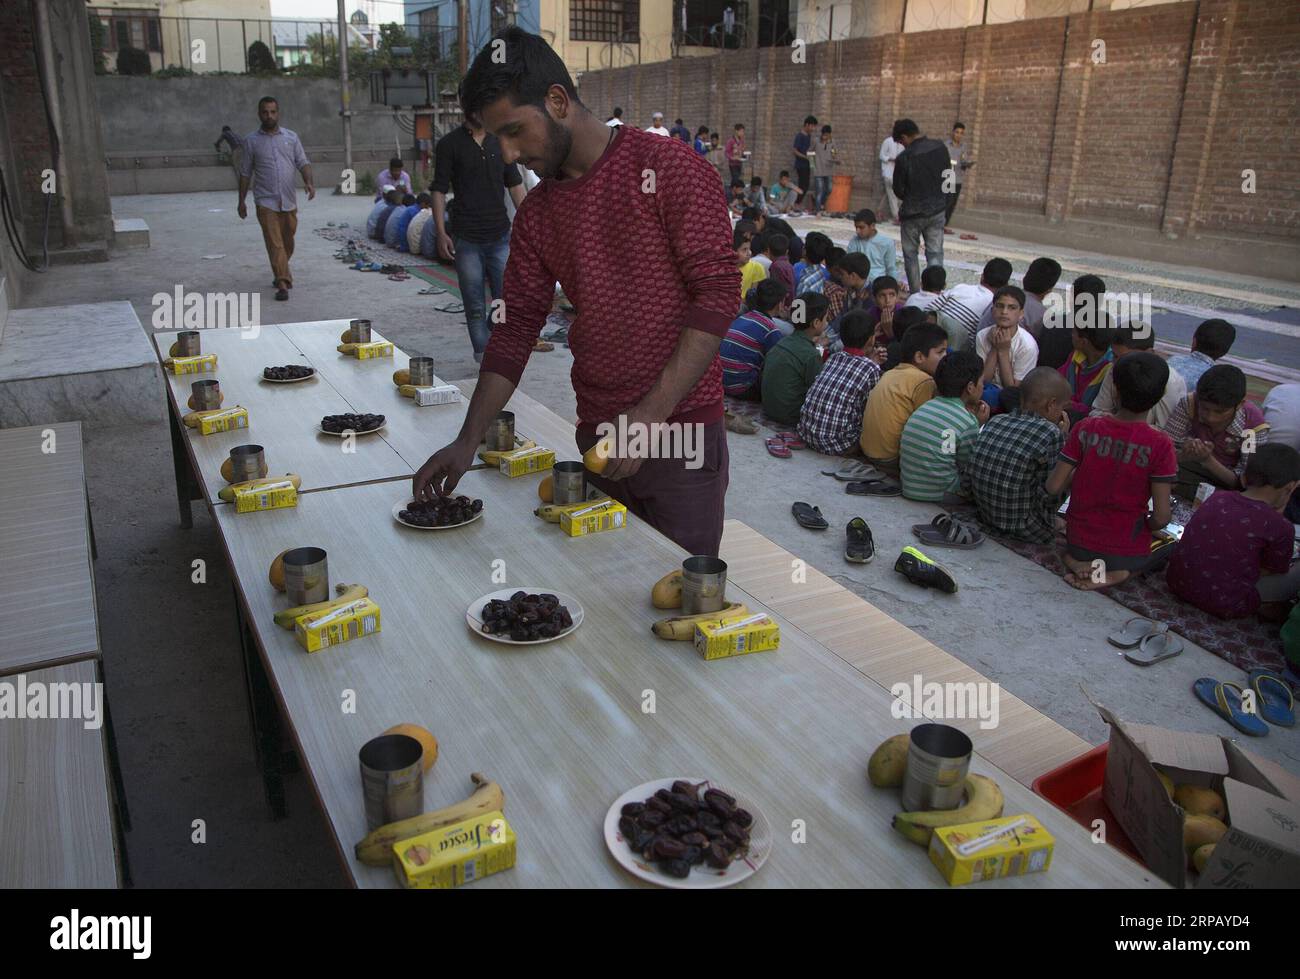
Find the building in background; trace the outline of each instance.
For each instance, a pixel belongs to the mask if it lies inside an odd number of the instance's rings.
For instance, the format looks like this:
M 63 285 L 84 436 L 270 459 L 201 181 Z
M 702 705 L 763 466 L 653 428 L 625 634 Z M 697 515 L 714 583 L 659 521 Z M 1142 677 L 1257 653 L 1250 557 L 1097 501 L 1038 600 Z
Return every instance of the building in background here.
M 156 71 L 168 66 L 182 66 L 198 72 L 244 70 L 247 47 L 259 39 L 270 48 L 275 40 L 271 20 L 271 0 L 94 0 L 86 8 L 97 15 L 105 28 L 103 46 L 105 65 L 109 71 L 114 70 L 119 49 L 129 46 L 148 52 L 152 68 Z

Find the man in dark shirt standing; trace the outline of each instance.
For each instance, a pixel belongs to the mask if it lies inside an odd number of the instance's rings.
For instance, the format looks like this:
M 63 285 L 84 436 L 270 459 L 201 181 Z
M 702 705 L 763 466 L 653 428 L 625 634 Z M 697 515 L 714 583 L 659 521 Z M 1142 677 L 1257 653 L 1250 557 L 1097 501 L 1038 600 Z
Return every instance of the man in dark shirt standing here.
M 492 329 L 486 315 L 485 273 L 494 299 L 501 299 L 511 228 L 501 188 L 507 188 L 517 209 L 525 195 L 521 174 L 515 165 L 505 166 L 496 135 L 486 132 L 476 120 L 471 119 L 439 140 L 435 150 L 435 174 L 431 186 L 438 255 L 447 260 L 454 260 L 475 362 L 481 362 Z M 450 233 L 446 225 L 446 193 L 454 190 L 455 206 Z
M 953 173 L 950 158 L 944 143 L 921 134 L 914 120 L 903 118 L 894 123 L 892 137 L 905 148 L 895 161 L 893 189 L 900 202 L 899 213 L 903 256 L 910 291 L 915 292 L 920 289 L 920 271 L 918 257 L 918 243 L 924 238 L 927 266 L 943 265 L 943 233 L 947 201 L 945 179 Z
M 799 194 L 798 199 L 801 205 L 812 184 L 811 171 L 811 161 L 808 154 L 813 148 L 813 134 L 818 122 L 815 116 L 810 115 L 805 118 L 803 126 L 794 138 L 793 149 Z

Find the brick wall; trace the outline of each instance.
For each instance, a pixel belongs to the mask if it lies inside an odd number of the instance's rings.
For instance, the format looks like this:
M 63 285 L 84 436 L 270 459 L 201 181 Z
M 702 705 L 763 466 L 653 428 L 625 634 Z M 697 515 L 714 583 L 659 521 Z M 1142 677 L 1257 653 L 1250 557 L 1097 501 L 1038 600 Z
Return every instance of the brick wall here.
M 1017 214 L 1050 222 L 1107 222 L 1174 237 L 1198 232 L 1271 236 L 1294 245 L 1300 236 L 1300 3 L 1271 0 L 1204 0 L 952 30 L 879 36 L 811 46 L 804 64 L 793 64 L 788 49 L 765 49 L 584 74 L 580 82 L 581 97 L 603 118 L 618 103 L 629 122 L 644 126 L 655 107 L 693 127 L 706 123 L 728 136 L 735 121 L 746 124 L 756 172 L 769 182 L 792 163 L 790 144 L 806 113 L 833 124 L 843 172 L 855 176 L 852 207 L 875 206 L 881 197 L 877 149 L 895 117 L 910 116 L 930 135 L 942 139 L 958 117 L 964 122 L 977 164 L 964 188 L 963 207 L 992 214 Z M 1256 193 L 1242 193 L 1242 169 L 1255 170 Z M 1096 41 L 1105 42 L 1105 61 L 1098 64 Z

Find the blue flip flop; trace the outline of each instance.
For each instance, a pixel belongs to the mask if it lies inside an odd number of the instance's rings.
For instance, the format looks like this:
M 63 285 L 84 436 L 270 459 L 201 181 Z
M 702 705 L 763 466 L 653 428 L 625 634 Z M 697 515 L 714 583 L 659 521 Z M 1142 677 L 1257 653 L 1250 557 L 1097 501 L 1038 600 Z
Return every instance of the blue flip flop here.
M 1267 722 L 1276 726 L 1291 727 L 1295 726 L 1294 699 L 1290 686 L 1275 672 L 1265 669 L 1256 669 L 1249 672 L 1248 677 L 1251 687 L 1255 692 L 1259 713 Z
M 1216 681 L 1212 678 L 1204 677 L 1194 681 L 1193 689 L 1197 697 L 1205 704 L 1239 730 L 1248 735 L 1258 737 L 1268 735 L 1268 726 L 1255 715 L 1246 713 L 1241 708 L 1242 689 L 1236 683 Z

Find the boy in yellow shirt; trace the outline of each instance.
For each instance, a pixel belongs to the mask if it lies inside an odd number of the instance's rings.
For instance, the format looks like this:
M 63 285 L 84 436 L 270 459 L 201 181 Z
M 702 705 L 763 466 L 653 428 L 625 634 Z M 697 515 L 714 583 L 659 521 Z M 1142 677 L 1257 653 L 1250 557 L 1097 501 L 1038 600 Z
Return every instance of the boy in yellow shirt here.
M 768 277 L 767 270 L 759 263 L 752 260 L 751 242 L 755 229 L 752 222 L 741 221 L 737 224 L 733 232 L 733 246 L 737 263 L 742 273 L 740 292 L 741 303 L 745 303 L 749 290 Z
M 948 337 L 944 329 L 930 322 L 922 322 L 910 327 L 902 337 L 899 365 L 884 373 L 868 398 L 863 417 L 860 446 L 869 463 L 894 478 L 900 478 L 900 446 L 903 428 L 911 414 L 935 395 L 934 371 L 947 352 Z

